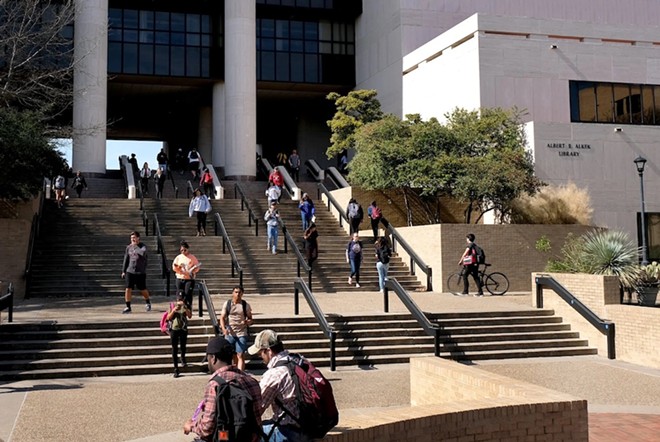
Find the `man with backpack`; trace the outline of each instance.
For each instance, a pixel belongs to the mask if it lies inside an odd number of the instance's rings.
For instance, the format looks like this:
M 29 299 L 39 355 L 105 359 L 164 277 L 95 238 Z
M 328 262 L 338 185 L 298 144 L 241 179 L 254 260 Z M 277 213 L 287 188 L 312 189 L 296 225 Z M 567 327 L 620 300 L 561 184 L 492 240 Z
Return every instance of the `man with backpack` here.
M 195 411 L 191 419 L 185 422 L 183 430 L 186 435 L 194 431 L 202 441 L 222 441 L 257 442 L 261 440 L 261 408 L 262 398 L 259 383 L 249 375 L 232 365 L 233 347 L 222 337 L 214 337 L 208 343 L 206 351 L 209 370 L 212 374 L 205 389 L 204 398 Z
M 248 327 L 253 323 L 251 306 L 243 299 L 244 292 L 242 287 L 237 286 L 233 288 L 232 298 L 225 303 L 220 318 L 220 322 L 221 330 L 226 340 L 234 347 L 235 353 L 233 360 L 235 365 L 241 370 L 245 370 L 245 359 L 244 354 L 247 350 L 248 346 Z
M 262 398 L 262 412 L 272 406 L 274 415 L 272 420 L 264 422 L 263 429 L 268 441 L 275 442 L 285 441 L 298 442 L 305 442 L 321 438 L 338 423 L 339 415 L 334 398 L 331 385 L 318 369 L 306 359 L 300 355 L 288 352 L 275 331 L 267 329 L 260 332 L 255 338 L 255 343 L 247 350 L 250 355 L 259 354 L 268 368 L 260 382 Z
M 485 263 L 485 254 L 481 248 L 475 243 L 475 235 L 471 233 L 466 236 L 466 240 L 468 245 L 458 263 L 464 267 L 463 274 L 463 282 L 464 286 L 462 295 L 469 295 L 469 289 L 468 276 L 471 274 L 478 288 L 478 293 L 474 296 L 483 297 L 483 288 L 479 276 L 479 265 Z

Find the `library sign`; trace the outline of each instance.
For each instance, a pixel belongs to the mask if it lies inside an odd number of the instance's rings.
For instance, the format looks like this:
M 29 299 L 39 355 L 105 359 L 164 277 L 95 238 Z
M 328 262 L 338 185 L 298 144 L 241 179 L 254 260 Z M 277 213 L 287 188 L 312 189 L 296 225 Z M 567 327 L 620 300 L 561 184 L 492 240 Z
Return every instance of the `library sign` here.
M 590 152 L 592 148 L 590 144 L 580 143 L 547 143 L 546 146 L 547 148 L 557 152 L 558 156 L 563 157 L 578 157 L 582 154 Z

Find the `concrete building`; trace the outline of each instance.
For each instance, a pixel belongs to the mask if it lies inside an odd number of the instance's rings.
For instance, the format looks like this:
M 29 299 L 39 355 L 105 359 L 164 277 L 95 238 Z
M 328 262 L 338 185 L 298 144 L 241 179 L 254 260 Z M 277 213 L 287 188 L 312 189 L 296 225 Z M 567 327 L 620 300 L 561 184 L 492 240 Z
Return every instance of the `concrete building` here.
M 652 189 L 658 181 L 660 154 L 654 145 L 660 132 L 660 3 L 656 0 L 601 0 L 433 0 L 192 0 L 185 2 L 170 0 L 79 0 L 76 5 L 75 46 L 78 63 L 75 75 L 73 168 L 91 172 L 105 172 L 105 139 L 140 139 L 164 141 L 171 154 L 180 147 L 186 150 L 194 147 L 227 177 L 250 180 L 256 175 L 255 156 L 258 152 L 273 160 L 278 152 L 297 148 L 303 159 L 314 158 L 323 165 L 335 164 L 325 157 L 329 134 L 326 122 L 335 111 L 324 96 L 333 90 L 343 94 L 352 89 L 376 89 L 384 111 L 396 114 L 419 113 L 425 118 L 439 117 L 455 107 L 512 106 L 528 110 L 525 119 L 538 176 L 550 184 L 571 181 L 590 190 L 596 224 L 625 230 L 639 237 L 640 183 L 633 161 L 639 154 L 648 160 L 645 173 L 648 238 L 651 257 L 660 257 L 660 198 Z

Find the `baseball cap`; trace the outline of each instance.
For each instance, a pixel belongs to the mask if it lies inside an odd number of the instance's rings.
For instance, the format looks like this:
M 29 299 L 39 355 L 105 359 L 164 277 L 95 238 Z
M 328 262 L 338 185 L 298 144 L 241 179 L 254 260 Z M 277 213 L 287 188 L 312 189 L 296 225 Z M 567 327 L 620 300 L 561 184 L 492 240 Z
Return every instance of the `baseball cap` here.
M 254 344 L 248 348 L 248 352 L 251 356 L 257 354 L 261 350 L 270 348 L 278 344 L 279 340 L 277 333 L 269 328 L 258 333 L 255 338 Z
M 218 336 L 210 339 L 207 345 L 206 354 L 216 355 L 217 354 L 223 353 L 227 351 L 231 352 L 232 348 L 228 341 L 223 337 Z

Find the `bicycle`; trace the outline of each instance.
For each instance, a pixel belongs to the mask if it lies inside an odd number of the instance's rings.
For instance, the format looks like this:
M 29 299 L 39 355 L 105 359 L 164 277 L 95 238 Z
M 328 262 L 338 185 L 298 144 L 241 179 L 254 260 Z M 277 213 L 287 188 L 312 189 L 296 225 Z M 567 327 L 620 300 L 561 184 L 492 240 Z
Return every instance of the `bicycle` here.
M 486 269 L 492 265 L 490 264 L 479 264 L 479 268 L 478 273 L 482 288 L 485 288 L 491 295 L 500 296 L 505 294 L 509 288 L 509 280 L 503 273 L 499 272 L 486 273 Z M 447 289 L 453 294 L 459 296 L 463 295 L 463 275 L 466 270 L 464 266 L 461 272 L 452 274 L 447 280 Z

